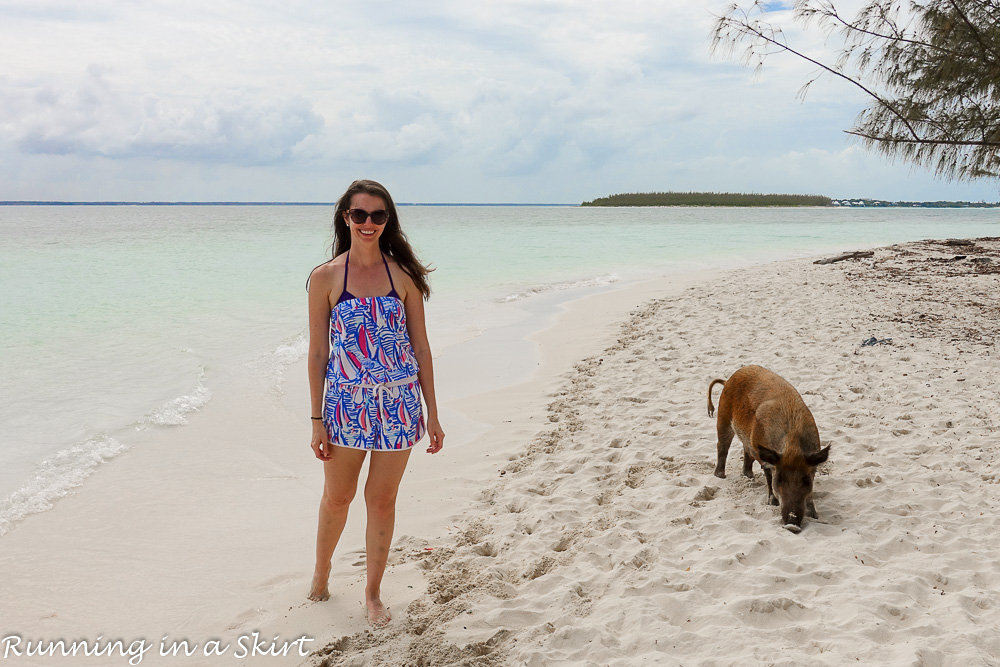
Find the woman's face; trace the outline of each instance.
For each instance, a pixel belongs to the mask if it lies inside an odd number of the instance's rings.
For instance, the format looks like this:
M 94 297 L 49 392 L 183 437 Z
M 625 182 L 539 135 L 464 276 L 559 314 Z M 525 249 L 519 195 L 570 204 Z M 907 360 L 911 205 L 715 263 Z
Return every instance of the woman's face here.
M 387 216 L 388 212 L 385 202 L 379 197 L 365 193 L 358 193 L 351 196 L 350 209 L 344 212 L 344 221 L 350 227 L 352 246 L 356 244 L 373 244 L 377 246 L 379 238 L 384 230 L 385 224 L 375 225 L 370 215 L 361 222 L 355 222 L 354 217 L 361 217 L 360 211 L 371 214 Z M 354 212 L 355 216 L 350 215 Z

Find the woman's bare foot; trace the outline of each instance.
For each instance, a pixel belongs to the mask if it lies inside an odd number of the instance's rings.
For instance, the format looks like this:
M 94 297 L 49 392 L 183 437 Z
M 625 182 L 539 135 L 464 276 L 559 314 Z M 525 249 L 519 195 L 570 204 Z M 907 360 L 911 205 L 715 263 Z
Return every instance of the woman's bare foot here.
M 324 601 L 328 600 L 330 596 L 328 587 L 329 569 L 324 573 L 316 571 L 313 578 L 310 592 L 307 598 L 314 601 Z
M 383 605 L 380 599 L 374 598 L 367 601 L 369 625 L 374 629 L 380 629 L 385 627 L 391 622 L 391 615 L 389 609 Z

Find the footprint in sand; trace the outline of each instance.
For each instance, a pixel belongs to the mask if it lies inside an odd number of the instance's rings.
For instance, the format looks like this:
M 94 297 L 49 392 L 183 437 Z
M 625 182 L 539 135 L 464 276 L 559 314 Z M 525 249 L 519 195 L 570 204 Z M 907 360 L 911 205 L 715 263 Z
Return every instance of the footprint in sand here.
M 714 499 L 719 489 L 718 487 L 712 487 L 706 486 L 699 490 L 694 497 L 693 500 L 698 501 L 709 501 Z

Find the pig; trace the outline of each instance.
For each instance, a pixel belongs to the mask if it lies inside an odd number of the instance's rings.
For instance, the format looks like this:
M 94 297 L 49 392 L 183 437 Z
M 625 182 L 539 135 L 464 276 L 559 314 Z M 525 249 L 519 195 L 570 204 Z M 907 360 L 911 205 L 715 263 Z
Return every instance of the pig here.
M 757 460 L 764 472 L 767 484 L 767 502 L 780 508 L 784 528 L 796 534 L 801 531 L 803 517 L 818 518 L 812 497 L 816 467 L 828 460 L 830 446 L 821 449 L 819 434 L 814 418 L 801 397 L 791 384 L 776 374 L 760 366 L 753 365 L 740 368 L 728 380 L 714 379 L 708 387 L 708 413 L 711 418 L 715 413 L 711 391 L 716 384 L 722 384 L 717 421 L 717 464 L 713 475 L 725 479 L 726 461 L 734 434 L 743 442 L 743 476 L 753 478 L 753 462 Z

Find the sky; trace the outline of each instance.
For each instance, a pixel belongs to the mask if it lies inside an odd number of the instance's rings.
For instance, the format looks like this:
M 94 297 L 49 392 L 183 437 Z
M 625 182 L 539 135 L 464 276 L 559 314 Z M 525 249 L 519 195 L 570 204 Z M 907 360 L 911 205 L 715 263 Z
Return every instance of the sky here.
M 692 191 L 822 194 L 837 198 L 998 201 L 1000 183 L 951 183 L 866 150 L 845 133 L 867 101 L 852 85 L 826 77 L 814 83 L 803 101 L 795 95 L 816 69 L 790 56 L 771 56 L 761 73 L 710 51 L 711 24 L 727 3 L 710 0 L 281 0 L 0 0 L 0 200 L 89 201 L 335 201 L 354 178 L 372 178 L 385 184 L 399 203 L 575 203 L 619 192 Z M 785 5 L 774 0 L 767 18 L 784 27 L 787 40 L 812 55 L 829 57 L 835 48 L 818 31 L 796 28 Z

